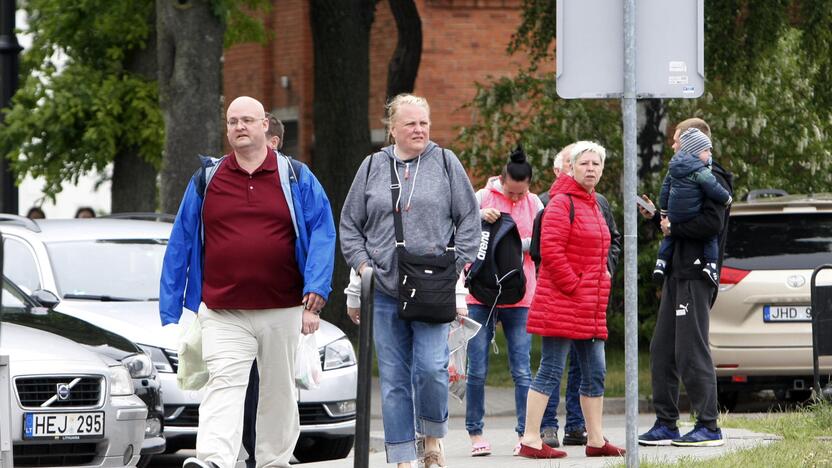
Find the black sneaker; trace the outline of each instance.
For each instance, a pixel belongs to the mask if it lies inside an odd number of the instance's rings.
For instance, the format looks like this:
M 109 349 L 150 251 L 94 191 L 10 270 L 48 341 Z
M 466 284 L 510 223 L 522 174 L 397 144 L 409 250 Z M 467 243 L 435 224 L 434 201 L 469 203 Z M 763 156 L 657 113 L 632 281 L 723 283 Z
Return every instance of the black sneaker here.
M 716 263 L 706 263 L 702 271 L 703 275 L 709 280 L 710 280 L 715 287 L 719 287 L 719 271 L 717 267 Z
M 563 446 L 581 446 L 586 445 L 587 441 L 587 434 L 585 428 L 582 428 L 576 431 L 566 432 L 563 439 Z
M 652 276 L 654 281 L 658 283 L 663 283 L 665 276 L 665 271 L 667 264 L 664 260 L 659 259 L 656 263 Z
M 560 447 L 560 444 L 557 432 L 557 428 L 545 428 L 541 434 L 541 438 L 545 444 L 552 448 L 556 448 Z

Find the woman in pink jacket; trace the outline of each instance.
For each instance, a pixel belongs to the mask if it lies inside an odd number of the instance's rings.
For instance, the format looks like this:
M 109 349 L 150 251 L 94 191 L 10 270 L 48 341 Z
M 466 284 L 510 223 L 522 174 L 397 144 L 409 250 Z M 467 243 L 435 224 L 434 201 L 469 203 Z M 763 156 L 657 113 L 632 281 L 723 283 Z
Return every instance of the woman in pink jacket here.
M 586 456 L 621 456 L 625 451 L 609 443 L 603 436 L 601 420 L 602 416 L 605 373 L 606 310 L 610 287 L 610 274 L 607 266 L 610 232 L 595 197 L 595 188 L 603 172 L 606 149 L 594 142 L 582 141 L 574 144 L 570 155 L 574 176 L 558 178 L 550 190 L 551 200 L 544 211 L 541 233 L 541 264 L 539 280 L 529 313 L 528 331 L 542 336 L 542 353 L 540 366 L 528 393 L 525 433 L 522 437 L 520 455 L 529 458 L 558 458 L 566 456 L 565 452 L 546 446 L 540 437 L 540 423 L 550 395 L 559 383 L 570 347 L 574 341 L 582 376 L 580 391 L 581 407 L 586 421 L 587 435 Z
M 492 304 L 482 304 L 469 294 L 467 298 L 469 316 L 482 325 L 481 329 L 468 343 L 468 378 L 466 392 L 466 427 L 472 442 L 471 456 L 483 456 L 491 454 L 491 446 L 483 436 L 484 418 L 484 390 L 488 369 L 489 343 L 493 341 L 496 323 L 500 321 L 508 344 L 508 355 L 511 374 L 515 385 L 515 405 L 517 420 L 516 430 L 518 437 L 523 434 L 528 391 L 531 380 L 530 359 L 531 335 L 526 331 L 528 309 L 534 295 L 536 279 L 534 263 L 528 253 L 534 219 L 543 206 L 537 195 L 528 192 L 532 176 L 532 168 L 521 149 L 512 153 L 500 176 L 491 177 L 484 188 L 475 193 L 479 202 L 481 218 L 486 222 L 493 223 L 504 213 L 510 214 L 518 229 L 523 247 L 523 271 L 526 281 L 525 295 L 519 302 L 492 308 Z

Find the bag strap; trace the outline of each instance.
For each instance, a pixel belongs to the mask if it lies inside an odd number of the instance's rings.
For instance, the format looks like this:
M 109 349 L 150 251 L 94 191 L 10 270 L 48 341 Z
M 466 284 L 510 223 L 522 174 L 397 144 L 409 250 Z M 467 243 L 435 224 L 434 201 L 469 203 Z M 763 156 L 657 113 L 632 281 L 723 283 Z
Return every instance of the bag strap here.
M 401 185 L 399 184 L 396 169 L 396 162 L 394 158 L 389 158 L 390 176 L 391 185 L 390 185 L 392 201 L 396 247 L 405 247 L 405 242 L 403 236 L 403 226 L 402 219 L 399 207 L 397 203 L 400 197 L 401 189 Z
M 389 158 L 391 199 L 393 211 L 394 224 L 396 247 L 405 247 L 405 243 L 403 233 L 403 224 L 400 210 L 397 201 L 399 200 L 401 192 L 401 186 L 398 181 L 396 166 L 396 162 L 394 158 Z M 446 251 L 455 251 L 455 228 L 446 247 Z M 444 157 L 444 148 L 443 150 L 443 159 Z

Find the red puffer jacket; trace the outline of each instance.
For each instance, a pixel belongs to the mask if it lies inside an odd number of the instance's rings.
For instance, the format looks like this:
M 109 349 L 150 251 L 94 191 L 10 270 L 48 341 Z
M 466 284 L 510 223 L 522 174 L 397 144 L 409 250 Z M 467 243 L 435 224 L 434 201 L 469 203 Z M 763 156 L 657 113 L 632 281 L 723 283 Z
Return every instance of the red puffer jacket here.
M 546 209 L 541 230 L 541 264 L 536 292 L 529 311 L 527 330 L 534 334 L 581 340 L 596 338 L 605 340 L 607 336 L 606 311 L 610 289 L 610 280 L 607 270 L 607 258 L 610 241 L 609 229 L 596 202 L 594 193 L 589 193 L 570 176 L 558 177 L 550 190 L 551 200 Z M 570 194 L 574 205 L 574 220 L 570 225 L 570 200 L 566 194 Z

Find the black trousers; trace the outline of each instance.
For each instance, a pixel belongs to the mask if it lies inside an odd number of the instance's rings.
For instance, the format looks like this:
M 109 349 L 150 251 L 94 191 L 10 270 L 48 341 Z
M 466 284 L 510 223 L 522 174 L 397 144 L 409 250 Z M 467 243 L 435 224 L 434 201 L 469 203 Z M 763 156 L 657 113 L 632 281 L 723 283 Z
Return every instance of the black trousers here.
M 650 347 L 650 357 L 654 404 L 659 422 L 674 428 L 679 417 L 678 403 L 680 378 L 684 385 L 698 422 L 714 430 L 718 416 L 716 376 L 709 348 L 709 316 L 711 299 L 715 288 L 703 279 L 681 279 L 672 277 L 665 280 L 656 324 Z
M 244 408 L 244 423 L 243 428 L 242 443 L 248 455 L 246 462 L 246 468 L 252 468 L 256 466 L 255 459 L 256 431 L 256 416 L 259 397 L 259 376 L 256 358 L 252 365 L 249 382 L 246 393 Z

